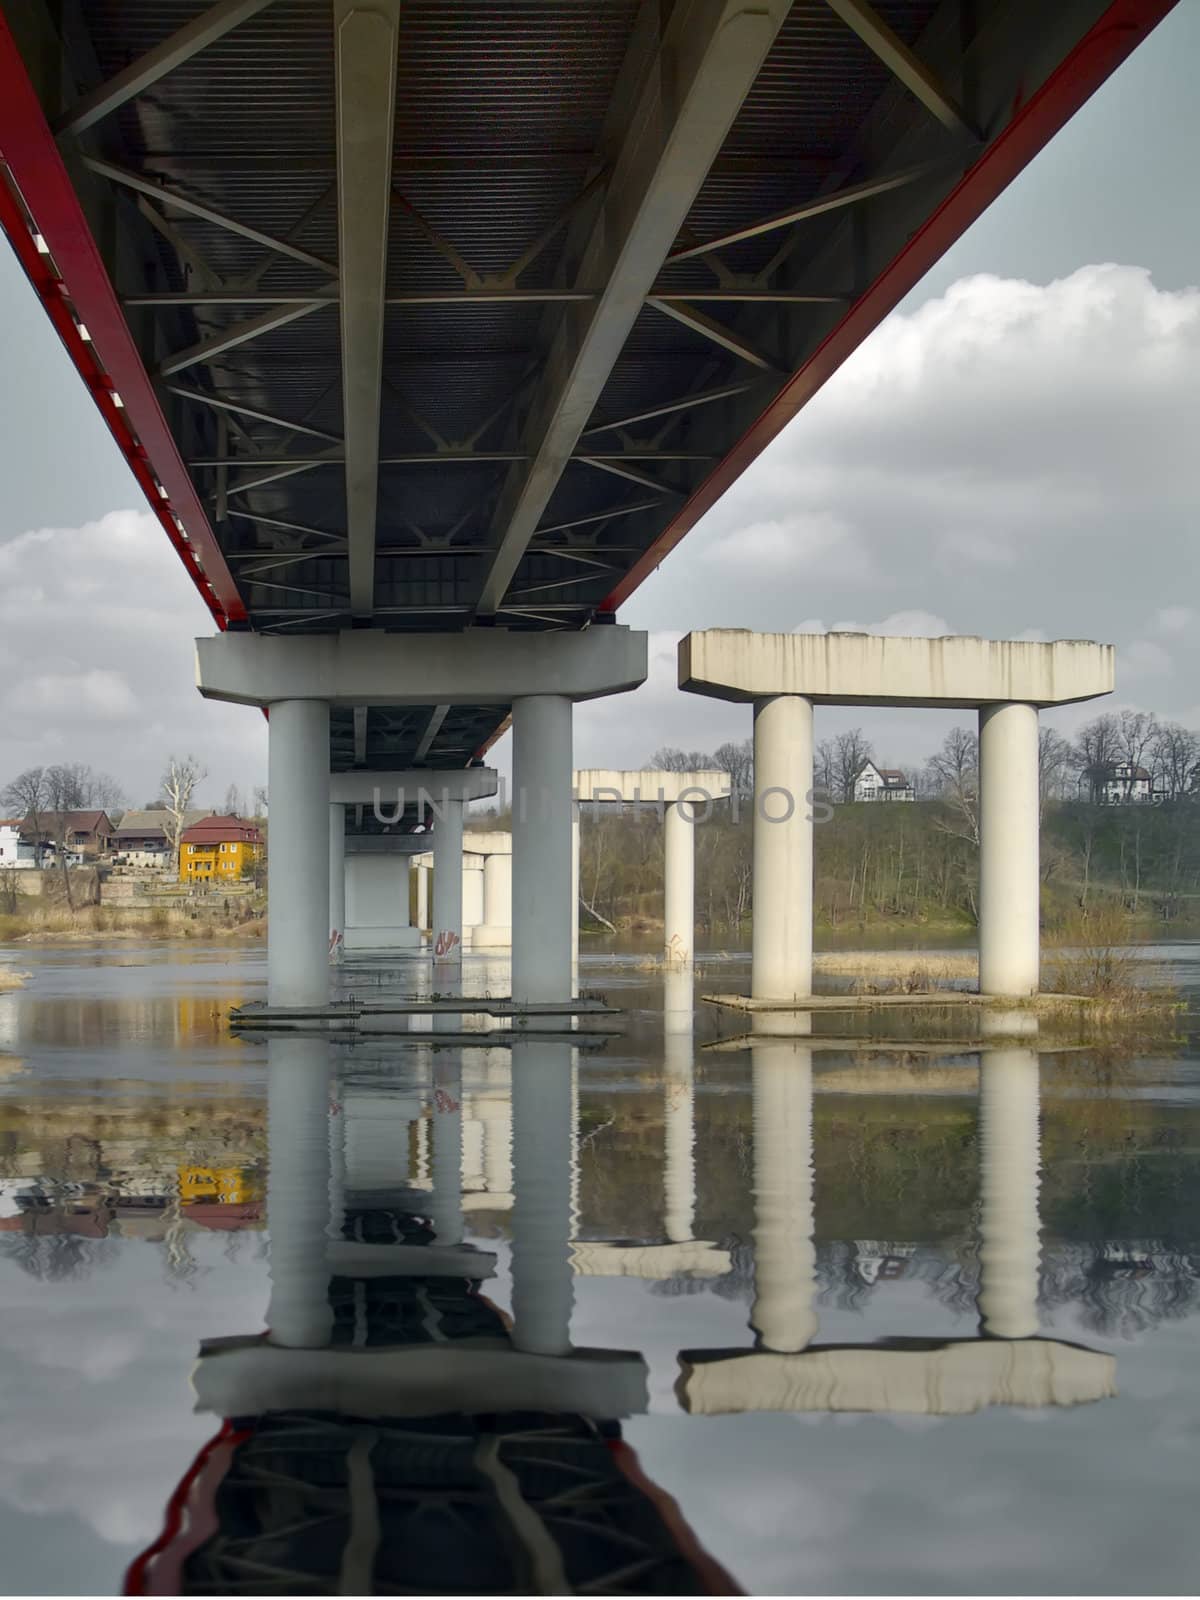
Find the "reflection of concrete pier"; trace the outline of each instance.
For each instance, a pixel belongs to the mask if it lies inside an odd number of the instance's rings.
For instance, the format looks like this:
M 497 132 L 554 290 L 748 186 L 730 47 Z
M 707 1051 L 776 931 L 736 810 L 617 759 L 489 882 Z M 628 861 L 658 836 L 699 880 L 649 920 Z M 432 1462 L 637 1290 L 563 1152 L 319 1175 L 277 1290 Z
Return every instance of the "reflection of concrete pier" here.
M 1114 1393 L 1115 1359 L 1077 1346 L 1037 1337 L 1038 1239 L 1038 1071 L 1036 1050 L 1015 1045 L 983 1056 L 980 1094 L 981 1216 L 981 1338 L 949 1341 L 903 1340 L 884 1346 L 817 1346 L 812 1197 L 812 1081 L 810 1048 L 802 1044 L 763 1041 L 753 1045 L 755 1173 L 755 1297 L 751 1319 L 760 1343 L 754 1351 L 696 1351 L 683 1353 L 677 1391 L 686 1410 L 709 1413 L 750 1411 L 887 1411 L 934 1415 L 962 1414 L 997 1404 L 1024 1406 L 1069 1405 L 1106 1398 Z

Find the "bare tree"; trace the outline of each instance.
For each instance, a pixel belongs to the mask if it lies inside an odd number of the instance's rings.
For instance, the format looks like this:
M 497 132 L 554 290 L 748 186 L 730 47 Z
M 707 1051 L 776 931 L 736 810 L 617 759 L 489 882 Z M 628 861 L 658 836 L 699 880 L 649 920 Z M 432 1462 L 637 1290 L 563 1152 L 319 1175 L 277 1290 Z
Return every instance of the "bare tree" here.
M 1126 708 L 1117 715 L 1117 740 L 1121 763 L 1126 767 L 1125 794 L 1127 801 L 1131 796 L 1136 782 L 1155 740 L 1158 730 L 1157 720 L 1152 713 L 1136 712 Z
M 165 802 L 167 821 L 165 828 L 177 876 L 179 871 L 180 843 L 186 817 L 195 789 L 208 773 L 191 753 L 180 759 L 173 754 L 168 757 L 167 765 L 160 783 Z
M 814 789 L 824 795 L 832 797 L 835 792 L 835 748 L 833 740 L 825 739 L 817 744 L 814 751 Z
M 231 783 L 227 788 L 222 804 L 221 811 L 223 815 L 240 817 L 243 813 L 243 801 L 241 793 L 237 785 Z
M 748 738 L 738 743 L 730 742 L 723 743 L 714 751 L 711 759 L 716 768 L 729 774 L 734 792 L 741 795 L 749 795 L 753 789 L 753 740 Z
M 838 735 L 833 746 L 833 786 L 834 798 L 844 803 L 854 800 L 855 784 L 865 765 L 874 758 L 872 748 L 861 729 L 855 728 Z
M 1200 767 L 1200 741 L 1195 734 L 1178 724 L 1159 724 L 1150 753 L 1155 787 L 1170 801 L 1177 801 L 1195 792 Z
M 979 844 L 978 800 L 979 776 L 978 734 L 967 728 L 955 727 L 946 735 L 941 750 L 932 757 L 928 765 L 932 780 L 942 798 L 946 801 L 955 817 L 955 823 L 948 830 Z
M 33 767 L 24 771 L 6 785 L 0 796 L 3 806 L 15 816 L 32 823 L 34 838 L 34 864 L 41 865 L 41 851 L 42 815 L 46 808 L 47 790 L 45 768 Z
M 1044 813 L 1048 801 L 1062 798 L 1067 774 L 1073 767 L 1073 751 L 1070 742 L 1055 730 L 1048 727 L 1040 727 L 1039 732 L 1038 761 L 1039 779 L 1039 800 L 1040 812 Z
M 45 769 L 46 792 L 45 796 L 46 812 L 61 871 L 64 893 L 68 909 L 74 910 L 74 901 L 69 872 L 68 853 L 68 838 L 71 826 L 71 814 L 84 808 L 87 802 L 90 769 L 80 764 L 58 764 Z
M 1080 730 L 1074 745 L 1074 763 L 1079 773 L 1081 783 L 1085 784 L 1092 804 L 1099 801 L 1121 758 L 1120 740 L 1117 719 L 1110 713 L 1094 719 Z
M 687 751 L 673 747 L 660 747 L 652 756 L 648 765 L 648 769 L 683 773 L 700 770 L 712 770 L 719 765 L 711 754 L 699 751 Z
M 82 768 L 81 787 L 83 794 L 82 806 L 103 809 L 110 817 L 113 812 L 122 810 L 128 804 L 126 794 L 119 782 L 108 774 L 87 768 Z

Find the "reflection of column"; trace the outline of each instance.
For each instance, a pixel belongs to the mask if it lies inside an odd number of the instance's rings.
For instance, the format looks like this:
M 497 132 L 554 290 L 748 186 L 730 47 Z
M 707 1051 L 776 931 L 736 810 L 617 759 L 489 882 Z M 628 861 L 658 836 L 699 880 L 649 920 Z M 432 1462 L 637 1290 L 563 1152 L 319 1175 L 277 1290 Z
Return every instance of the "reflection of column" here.
M 282 1035 L 269 1038 L 268 1119 L 268 1214 L 271 1292 L 267 1318 L 270 1343 L 291 1348 L 318 1348 L 329 1344 L 333 1318 L 328 1298 L 329 1271 L 326 1260 L 330 1206 L 329 1047 L 325 1040 Z
M 271 912 L 268 940 L 268 1002 L 274 1006 L 327 1005 L 329 996 L 329 873 L 326 859 L 329 845 L 329 707 L 324 701 L 288 700 L 271 703 L 268 738 L 269 792 L 273 799 L 268 864 L 268 895 Z
M 434 831 L 433 948 L 435 959 L 448 964 L 461 963 L 463 920 L 463 802 L 443 798 Z
M 979 708 L 979 988 L 984 995 L 1027 996 L 1038 992 L 1040 957 L 1039 912 L 1039 733 L 1037 708 L 1024 703 L 1004 703 Z
M 569 1044 L 523 1040 L 513 1045 L 513 1134 L 514 1198 L 512 1228 L 512 1340 L 516 1349 L 545 1354 L 569 1353 L 573 1286 L 570 1253 L 572 1192 L 572 1052 Z
M 695 831 L 694 808 L 688 801 L 682 801 L 665 806 L 663 826 L 664 866 L 664 930 L 665 954 L 668 960 L 686 962 L 691 960 L 694 947 L 694 903 Z
M 484 1155 L 485 1125 L 475 1103 L 475 1096 L 466 1108 L 470 1111 L 469 1117 L 464 1110 L 462 1125 L 462 1185 L 464 1191 L 476 1192 L 482 1190 L 485 1184 L 484 1169 Z
M 809 997 L 812 987 L 813 899 L 813 825 L 809 797 L 812 787 L 813 716 L 811 701 L 794 694 L 756 700 L 754 711 L 755 810 L 753 836 L 752 996 L 757 999 L 793 999 Z
M 1037 1304 L 1040 1251 L 1038 1201 L 1039 1177 L 1039 1070 L 1036 1050 L 1015 1046 L 983 1053 L 980 1066 L 981 1278 L 979 1301 L 981 1331 L 995 1337 L 1013 1339 L 1032 1337 L 1038 1330 Z
M 343 804 L 331 803 L 329 807 L 330 903 L 330 919 L 329 949 L 331 960 L 341 960 L 345 925 L 345 808 Z
M 422 1114 L 417 1120 L 415 1126 L 415 1177 L 416 1185 L 423 1188 L 431 1185 L 430 1142 L 430 1118 Z
M 694 1118 L 693 968 L 690 963 L 681 966 L 671 965 L 664 970 L 664 1200 L 666 1237 L 674 1243 L 693 1238 L 695 1201 Z
M 813 1094 L 811 1046 L 766 1038 L 752 1046 L 755 1225 L 755 1293 L 751 1321 L 763 1348 L 780 1354 L 803 1351 L 816 1334 L 812 1127 Z
M 345 1218 L 345 1126 L 344 1107 L 339 1084 L 335 1078 L 330 1082 L 328 1110 L 329 1174 L 329 1235 L 336 1240 L 342 1237 Z
M 486 1191 L 491 1194 L 504 1195 L 511 1194 L 513 1178 L 512 1157 L 512 1110 L 510 1085 L 505 1085 L 498 1092 L 491 1089 L 478 1100 L 479 1113 L 483 1118 L 483 1168 Z
M 455 1245 L 461 1243 L 464 1232 L 462 1201 L 462 1117 L 461 1060 L 456 1054 L 451 1060 L 437 1061 L 433 1071 L 434 1092 L 432 1178 L 430 1217 L 437 1244 Z

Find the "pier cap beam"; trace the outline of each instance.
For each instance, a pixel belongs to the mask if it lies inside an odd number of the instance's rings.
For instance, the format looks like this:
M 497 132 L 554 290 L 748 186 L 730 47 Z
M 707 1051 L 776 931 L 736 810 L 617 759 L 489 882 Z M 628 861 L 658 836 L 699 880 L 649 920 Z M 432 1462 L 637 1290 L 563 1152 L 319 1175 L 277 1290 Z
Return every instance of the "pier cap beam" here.
M 797 695 L 817 704 L 969 708 L 1014 701 L 1041 707 L 1084 701 L 1112 692 L 1115 680 L 1114 647 L 1085 640 L 1000 641 L 957 635 L 935 638 L 893 637 L 851 632 L 766 634 L 742 630 L 715 629 L 691 633 L 681 640 L 678 649 L 678 686 L 685 691 L 731 701 L 748 702 L 779 695 Z
M 439 703 L 506 706 L 521 698 L 552 693 L 576 701 L 637 689 L 647 676 L 647 634 L 608 624 L 575 633 L 513 633 L 491 628 L 469 629 L 462 633 L 403 635 L 363 629 L 300 639 L 230 632 L 196 640 L 197 688 L 207 698 L 258 706 L 286 699 L 312 699 L 340 707 L 420 705 Z
M 575 797 L 580 803 L 673 804 L 682 797 L 693 804 L 703 804 L 705 800 L 728 799 L 731 792 L 731 779 L 729 773 L 719 770 L 699 770 L 687 772 L 674 772 L 657 769 L 635 770 L 577 769 L 573 775 Z
M 498 776 L 495 769 L 480 767 L 452 770 L 416 769 L 384 771 L 359 771 L 337 772 L 330 775 L 330 803 L 371 806 L 378 796 L 381 805 L 390 807 L 400 795 L 414 800 L 423 791 L 435 804 L 445 800 L 463 802 L 494 796 L 498 790 Z

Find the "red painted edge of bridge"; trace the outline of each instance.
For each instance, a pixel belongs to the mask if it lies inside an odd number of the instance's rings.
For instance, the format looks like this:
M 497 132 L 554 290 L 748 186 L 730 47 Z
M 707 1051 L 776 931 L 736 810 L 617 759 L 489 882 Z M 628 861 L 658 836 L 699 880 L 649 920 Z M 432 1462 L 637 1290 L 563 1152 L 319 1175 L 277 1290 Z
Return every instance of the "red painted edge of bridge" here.
M 1173 8 L 1178 0 L 1115 0 L 997 136 L 943 202 L 863 294 L 683 506 L 675 518 L 598 606 L 600 612 L 613 612 L 628 599 L 855 350 Z
M 0 13 L 0 223 L 42 305 L 153 510 L 219 628 L 246 617 L 245 609 L 194 485 L 179 454 L 57 146 L 9 28 Z M 48 254 L 38 248 L 39 234 Z

